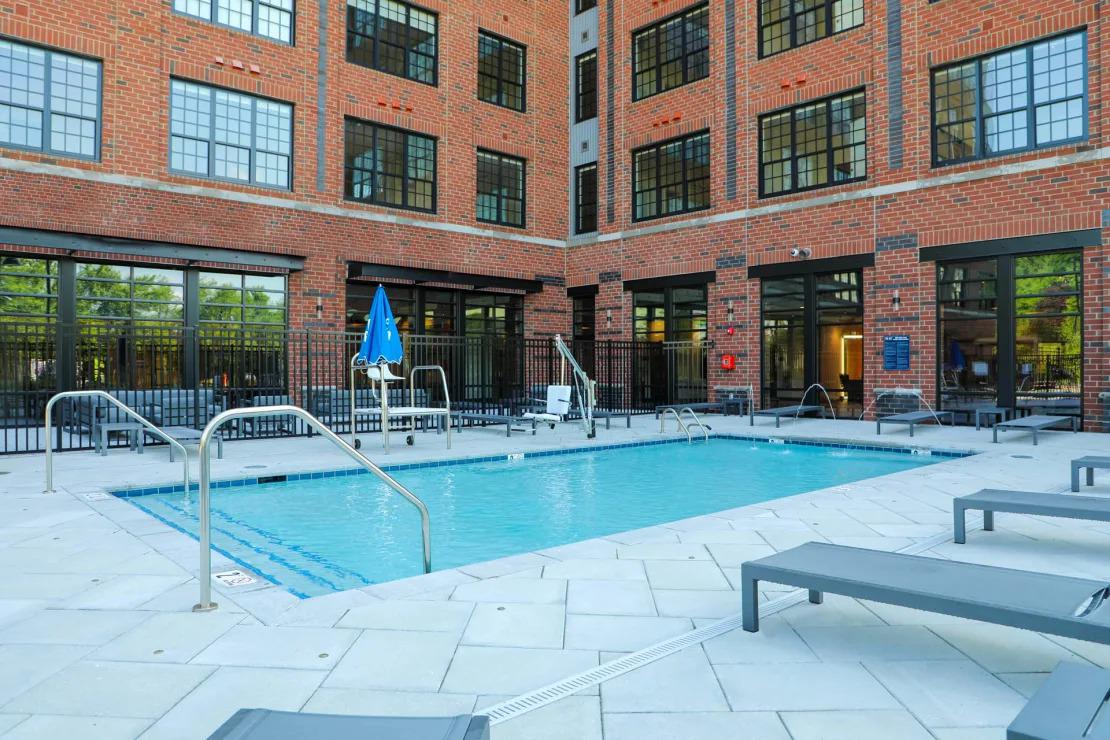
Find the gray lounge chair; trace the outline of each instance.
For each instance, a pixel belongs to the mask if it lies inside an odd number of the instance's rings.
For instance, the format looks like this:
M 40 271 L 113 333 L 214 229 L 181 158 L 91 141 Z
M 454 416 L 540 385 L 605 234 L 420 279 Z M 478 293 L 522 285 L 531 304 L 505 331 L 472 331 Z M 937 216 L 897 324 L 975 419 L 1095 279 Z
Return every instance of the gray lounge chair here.
M 964 544 L 966 539 L 965 514 L 966 510 L 979 510 L 984 512 L 983 530 L 994 531 L 994 512 L 1004 512 L 1098 521 L 1110 521 L 1110 498 L 1084 497 L 1050 493 L 991 489 L 984 489 L 974 494 L 954 499 L 953 504 L 954 526 L 954 543 Z
M 1007 729 L 1006 740 L 1110 740 L 1110 670 L 1076 663 L 1060 663 L 1048 678 L 1037 690 Z
M 537 423 L 534 418 L 524 418 L 523 416 L 481 412 L 459 411 L 452 413 L 456 426 L 457 431 L 461 433 L 464 421 L 468 421 L 473 424 L 492 425 L 506 425 L 505 436 L 510 437 L 514 427 L 531 427 L 532 434 L 536 435 Z
M 938 425 L 942 425 L 942 419 L 947 418 L 951 420 L 955 417 L 951 411 L 913 411 L 876 418 L 876 435 L 881 434 L 881 424 L 904 424 L 909 426 L 910 437 L 914 436 L 915 425 L 930 421 L 936 421 Z
M 993 442 L 998 444 L 998 432 L 1008 430 L 1031 431 L 1033 436 L 1033 443 L 1035 447 L 1038 442 L 1037 436 L 1038 432 L 1066 422 L 1071 423 L 1073 433 L 1078 432 L 1078 416 L 1056 416 L 1034 415 L 1000 422 L 993 426 Z
M 1080 471 L 1085 468 L 1087 472 L 1086 477 L 1086 483 L 1089 487 L 1094 485 L 1094 472 L 1096 468 L 1103 469 L 1110 469 L 1110 457 L 1092 456 L 1086 456 L 1071 461 L 1071 490 L 1077 493 L 1080 489 Z
M 489 740 L 489 718 L 482 715 L 462 715 L 451 717 L 378 717 L 345 715 L 305 714 L 264 709 L 240 709 L 210 736 L 208 740 L 306 740 L 310 738 L 333 740 Z
M 752 412 L 749 416 L 750 426 L 754 426 L 754 416 L 761 416 L 773 417 L 775 420 L 775 427 L 779 429 L 782 417 L 794 417 L 816 412 L 820 412 L 822 418 L 826 418 L 824 407 L 816 405 L 793 405 L 780 407 L 763 409 Z
M 750 632 L 758 631 L 758 583 L 762 580 L 808 589 L 810 603 L 821 604 L 825 592 L 1095 642 L 1110 644 L 1110 583 L 933 558 L 812 542 L 741 565 L 743 628 Z

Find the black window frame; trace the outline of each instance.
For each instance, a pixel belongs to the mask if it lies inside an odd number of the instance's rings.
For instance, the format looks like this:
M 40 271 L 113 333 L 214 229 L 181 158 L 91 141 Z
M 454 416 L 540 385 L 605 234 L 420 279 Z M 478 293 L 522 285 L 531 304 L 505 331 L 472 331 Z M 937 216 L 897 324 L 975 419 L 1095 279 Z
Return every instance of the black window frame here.
M 598 114 L 598 83 L 597 48 L 576 56 L 575 61 L 575 123 L 579 123 L 596 118 Z M 592 61 L 592 75 L 584 73 L 584 66 Z M 586 81 L 589 85 L 583 85 Z
M 438 138 L 431 135 L 404 129 L 346 115 L 344 122 L 343 195 L 345 201 L 395 209 L 426 213 L 436 213 L 438 206 Z M 402 204 L 391 203 L 377 198 L 378 189 L 374 186 L 370 199 L 354 197 L 351 187 L 352 183 L 349 173 L 353 170 L 367 171 L 364 168 L 355 168 L 348 164 L 347 142 L 351 133 L 347 127 L 351 125 L 362 126 L 371 129 L 370 134 L 372 141 L 371 150 L 377 152 L 377 136 L 380 131 L 385 130 L 404 135 L 404 165 L 401 184 Z M 410 177 L 409 156 L 410 140 L 413 136 L 431 141 L 432 150 L 432 204 L 430 208 L 409 205 L 409 191 Z M 378 165 L 375 154 L 374 169 L 368 171 L 375 178 L 378 174 Z
M 800 193 L 866 181 L 870 175 L 870 169 L 868 155 L 868 134 L 867 117 L 868 105 L 866 88 L 860 87 L 760 114 L 757 119 L 758 139 L 756 152 L 759 198 L 770 198 Z M 836 150 L 833 146 L 832 104 L 839 100 L 850 98 L 857 95 L 862 95 L 864 108 L 864 137 L 862 143 L 864 150 L 864 175 L 840 180 L 834 179 Z M 826 182 L 802 187 L 797 186 L 798 169 L 794 164 L 798 157 L 796 142 L 797 136 L 797 120 L 795 115 L 798 111 L 821 104 L 826 106 L 825 118 L 826 122 L 825 140 L 826 168 L 827 178 Z M 791 188 L 770 192 L 766 190 L 763 170 L 764 120 L 774 116 L 779 116 L 790 113 L 790 159 L 777 161 L 789 161 L 791 165 Z M 860 145 L 851 144 L 840 149 Z
M 768 0 L 757 0 L 757 38 L 758 58 L 762 59 L 778 55 L 800 47 L 808 45 L 863 26 L 866 22 L 866 4 L 865 0 L 860 0 L 860 19 L 859 23 L 837 30 L 833 30 L 834 20 L 833 6 L 838 0 L 821 0 L 824 7 L 824 20 L 826 31 L 824 35 L 808 40 L 798 42 L 798 27 L 797 18 L 798 14 L 794 0 L 788 0 L 789 4 L 789 45 L 784 48 L 769 53 L 764 51 L 765 37 L 765 29 L 774 24 L 764 23 L 764 4 Z
M 632 73 L 631 77 L 632 97 L 633 102 L 640 101 L 709 77 L 709 50 L 711 45 L 709 30 L 710 20 L 707 1 L 683 9 L 650 24 L 634 30 L 631 35 Z M 668 24 L 677 20 L 682 20 L 682 81 L 670 87 L 663 87 L 662 69 L 665 63 L 660 54 L 660 39 L 662 29 Z M 655 34 L 655 64 L 648 69 L 654 69 L 655 73 L 653 90 L 641 95 L 636 80 L 638 72 L 638 50 L 637 39 L 648 34 Z M 687 46 L 687 17 L 702 12 L 706 13 L 706 46 L 691 50 Z M 705 75 L 691 76 L 690 57 L 703 52 L 706 54 Z
M 482 195 L 481 191 L 476 188 L 475 217 L 478 222 L 523 229 L 527 229 L 527 159 L 487 149 L 479 148 L 476 152 L 476 186 L 480 187 L 480 181 L 477 175 L 478 161 L 481 156 L 494 157 L 498 159 L 499 169 L 499 177 L 503 172 L 504 163 L 516 163 L 520 165 L 521 220 L 519 224 L 505 220 L 504 196 L 500 193 L 497 194 L 497 219 L 485 219 L 478 215 L 478 197 Z
M 282 192 L 293 192 L 295 179 L 296 139 L 296 106 L 290 102 L 181 77 L 170 77 L 169 104 L 170 124 L 168 128 L 167 169 L 171 174 L 223 183 L 228 183 Z M 219 143 L 216 139 L 216 95 L 219 91 L 248 98 L 252 101 L 251 115 L 252 125 L 250 152 L 249 179 L 245 180 L 215 175 L 216 164 L 215 149 Z M 288 157 L 288 182 L 285 186 L 258 181 L 256 166 L 258 153 L 276 154 L 268 150 L 261 150 L 258 146 L 258 130 L 259 126 L 258 105 L 259 101 L 287 107 L 289 111 L 289 152 Z M 210 90 L 210 107 L 209 134 L 207 140 L 183 134 L 174 134 L 173 115 L 174 82 Z M 191 170 L 174 168 L 172 164 L 174 155 L 173 142 L 175 137 L 196 141 L 208 141 L 208 174 L 203 174 Z
M 405 74 L 401 74 L 384 67 L 380 62 L 380 44 L 377 26 L 380 15 L 380 0 L 368 0 L 373 2 L 375 30 L 373 36 L 355 32 L 352 28 L 352 12 L 360 10 L 350 4 L 349 0 L 345 0 L 345 58 L 348 63 L 367 69 L 371 69 L 391 76 L 434 87 L 438 87 L 438 72 L 440 56 L 440 14 L 423 6 L 403 0 L 390 0 L 406 7 L 406 28 L 411 30 L 411 11 L 415 10 L 433 16 L 435 23 L 435 36 L 434 51 L 432 55 L 431 80 L 426 80 Z M 371 48 L 371 64 L 366 64 L 352 56 L 353 46 L 351 42 L 353 36 L 369 40 Z M 409 51 L 406 43 L 406 62 Z
M 101 161 L 104 108 L 104 63 L 102 59 L 45 46 L 10 37 L 0 36 L 0 39 L 15 46 L 22 46 L 44 53 L 43 104 L 41 109 L 9 102 L 8 106 L 41 111 L 42 121 L 41 130 L 42 146 L 35 147 L 9 142 L 0 142 L 0 148 L 39 153 L 66 158 L 97 162 Z M 92 155 L 87 155 L 65 151 L 46 144 L 52 139 L 51 116 L 53 112 L 51 86 L 51 60 L 55 55 L 77 59 L 97 65 L 98 94 L 94 121 L 94 151 Z M 84 118 L 70 114 L 59 114 L 71 117 Z
M 574 174 L 574 189 L 575 197 L 574 220 L 574 234 L 580 234 L 594 233 L 598 231 L 598 199 L 597 162 L 592 162 L 575 167 Z M 593 171 L 593 189 L 583 188 L 583 175 Z M 588 222 L 584 216 L 584 212 L 588 212 L 592 206 L 592 228 L 587 228 Z M 583 199 L 583 195 L 592 193 L 592 202 Z
M 707 210 L 712 207 L 712 152 L 709 128 L 698 131 L 654 143 L 632 150 L 631 205 L 633 222 L 647 221 Z M 683 200 L 686 205 L 681 209 L 665 213 L 661 213 L 662 194 L 666 187 L 660 181 L 660 158 L 663 148 L 679 143 L 683 144 L 682 174 Z M 705 206 L 689 207 L 689 186 L 691 181 L 687 175 L 686 143 L 705 136 L 709 159 L 708 171 L 705 178 L 707 198 Z M 637 177 L 638 173 L 637 156 L 651 150 L 656 150 L 655 159 L 655 187 L 641 192 L 655 191 L 656 209 L 654 215 L 637 217 Z
M 1084 27 L 993 50 L 987 53 L 930 68 L 929 83 L 930 117 L 930 144 L 931 166 L 935 168 L 951 166 L 1084 142 L 1090 137 L 1090 49 L 1088 27 Z M 1083 35 L 1083 77 L 1084 81 L 1082 98 L 1083 110 L 1083 130 L 1080 136 L 1051 142 L 1040 145 L 1036 142 L 1036 112 L 1038 105 L 1034 99 L 1032 51 L 1034 47 L 1074 35 Z M 1025 50 L 1025 64 L 1027 72 L 1026 101 L 1025 107 L 1027 140 L 1026 146 L 993 153 L 985 152 L 986 132 L 984 122 L 986 117 L 983 108 L 983 64 L 986 60 L 1019 51 Z M 975 65 L 975 83 L 974 94 L 975 116 L 972 120 L 975 125 L 975 142 L 974 153 L 967 157 L 938 160 L 938 135 L 936 81 L 938 74 L 971 64 Z
M 527 83 L 528 77 L 527 54 L 527 46 L 511 39 L 480 28 L 478 34 L 477 90 L 476 95 L 479 101 L 510 110 L 523 113 L 527 111 Z M 497 77 L 492 78 L 497 82 L 495 87 L 498 100 L 489 100 L 481 96 L 481 81 L 484 76 L 480 69 L 481 47 L 483 37 L 491 41 L 496 42 L 499 48 L 498 57 L 499 64 Z M 503 61 L 506 47 L 519 51 L 521 73 L 520 108 L 500 102 L 505 96 L 504 89 L 506 82 Z
M 574 14 L 578 15 L 594 8 L 597 6 L 597 0 L 575 0 L 575 6 Z
M 194 14 L 176 7 L 176 0 L 172 0 L 171 9 L 174 14 L 184 17 L 203 21 L 219 27 L 287 46 L 295 46 L 296 37 L 297 1 L 293 0 L 291 9 L 287 11 L 281 7 L 276 10 L 290 13 L 289 39 L 288 41 L 263 34 L 259 32 L 260 17 L 259 12 L 260 6 L 276 7 L 264 0 L 250 0 L 252 6 L 251 15 L 251 29 L 247 30 L 236 26 L 218 21 L 219 0 L 210 0 L 210 16 L 206 17 L 202 15 Z

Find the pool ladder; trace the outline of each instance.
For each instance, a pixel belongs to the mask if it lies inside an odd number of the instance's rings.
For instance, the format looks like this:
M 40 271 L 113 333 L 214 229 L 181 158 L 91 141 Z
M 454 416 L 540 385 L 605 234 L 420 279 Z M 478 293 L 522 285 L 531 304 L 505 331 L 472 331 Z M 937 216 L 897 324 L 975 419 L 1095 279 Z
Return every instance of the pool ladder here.
M 692 443 L 692 435 L 690 430 L 693 428 L 700 428 L 702 432 L 704 440 L 708 442 L 708 431 L 712 428 L 703 424 L 691 407 L 687 406 L 678 411 L 672 407 L 666 408 L 660 416 L 660 433 L 664 432 L 665 420 L 668 414 L 673 415 L 676 420 L 677 428 L 685 433 L 688 439 L 688 443 Z M 688 414 L 692 421 L 688 425 L 682 418 L 684 414 Z

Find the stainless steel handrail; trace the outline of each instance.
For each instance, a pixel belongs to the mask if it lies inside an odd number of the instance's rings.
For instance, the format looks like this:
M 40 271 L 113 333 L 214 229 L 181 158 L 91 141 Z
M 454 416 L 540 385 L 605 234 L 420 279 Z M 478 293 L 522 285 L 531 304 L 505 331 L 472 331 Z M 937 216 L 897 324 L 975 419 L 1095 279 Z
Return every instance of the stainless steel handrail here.
M 687 426 L 682 420 L 677 411 L 672 406 L 664 409 L 660 415 L 660 433 L 665 432 L 664 424 L 668 413 L 672 414 L 675 418 L 679 429 L 687 434 L 688 443 L 692 443 L 692 437 Z
M 415 407 L 415 377 L 417 372 L 421 371 L 425 372 L 432 371 L 438 372 L 441 378 L 445 401 L 446 419 L 446 440 L 447 448 L 451 449 L 451 408 L 449 391 L 445 372 L 442 366 L 436 365 L 422 365 L 411 368 L 409 381 L 410 385 L 410 406 Z M 415 417 L 412 417 L 410 434 L 415 434 Z
M 198 449 L 200 473 L 198 508 L 200 551 L 200 562 L 198 576 L 200 584 L 200 602 L 194 606 L 193 611 L 210 611 L 217 608 L 217 604 L 211 601 L 211 587 L 210 456 L 209 446 L 212 436 L 218 428 L 231 419 L 246 417 L 280 416 L 289 415 L 298 417 L 325 438 L 333 443 L 417 508 L 421 517 L 424 572 L 431 572 L 430 515 L 423 501 L 357 450 L 343 440 L 312 414 L 299 407 L 291 405 L 276 405 L 252 408 L 240 408 L 224 411 L 213 418 L 203 430 Z
M 703 424 L 700 419 L 690 406 L 688 406 L 681 409 L 678 414 L 680 416 L 684 413 L 688 413 L 693 419 L 695 423 L 687 426 L 687 432 L 691 426 L 695 426 L 701 428 L 705 442 L 709 442 L 708 431 L 706 431 L 710 428 Z
M 188 457 L 185 447 L 139 414 L 134 410 L 105 391 L 91 390 L 87 391 L 66 391 L 55 394 L 48 402 L 45 409 L 46 462 L 45 483 L 44 493 L 54 493 L 53 483 L 52 412 L 54 406 L 59 400 L 77 397 L 95 397 L 105 399 L 139 422 L 152 434 L 162 439 L 180 450 L 183 458 L 183 473 L 184 491 L 188 492 L 190 487 Z

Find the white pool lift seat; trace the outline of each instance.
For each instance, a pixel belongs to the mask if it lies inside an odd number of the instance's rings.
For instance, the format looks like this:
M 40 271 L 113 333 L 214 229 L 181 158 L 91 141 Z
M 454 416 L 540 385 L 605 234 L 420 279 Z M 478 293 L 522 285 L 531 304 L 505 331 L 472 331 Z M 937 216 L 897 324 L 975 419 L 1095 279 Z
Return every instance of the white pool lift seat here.
M 540 422 L 547 423 L 553 430 L 556 423 L 562 423 L 570 412 L 572 388 L 568 385 L 549 385 L 547 389 L 546 408 L 545 412 L 527 412 L 522 415 L 524 419 L 534 419 Z

